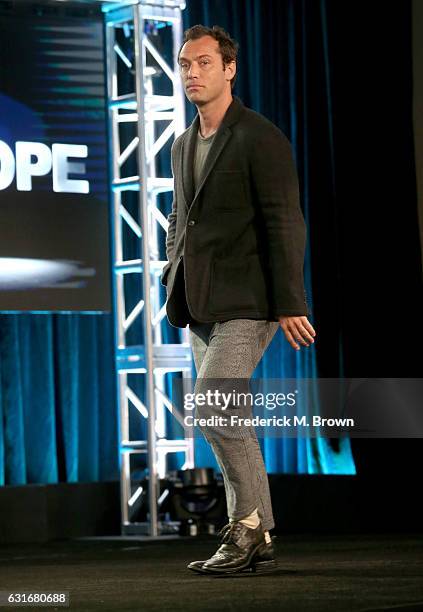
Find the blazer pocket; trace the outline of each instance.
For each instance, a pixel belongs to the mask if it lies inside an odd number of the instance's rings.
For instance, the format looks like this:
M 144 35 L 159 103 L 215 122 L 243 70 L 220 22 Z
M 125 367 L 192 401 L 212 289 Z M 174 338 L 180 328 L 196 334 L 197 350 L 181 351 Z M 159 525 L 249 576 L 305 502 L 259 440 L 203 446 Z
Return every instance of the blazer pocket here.
M 248 311 L 262 311 L 267 308 L 267 296 L 266 281 L 264 277 L 258 254 L 226 259 L 215 259 L 212 265 L 212 274 L 210 292 L 210 309 L 214 314 Z
M 220 210 L 230 210 L 243 208 L 246 204 L 246 198 L 245 177 L 243 171 L 221 170 L 216 170 L 212 173 L 213 177 L 213 207 Z

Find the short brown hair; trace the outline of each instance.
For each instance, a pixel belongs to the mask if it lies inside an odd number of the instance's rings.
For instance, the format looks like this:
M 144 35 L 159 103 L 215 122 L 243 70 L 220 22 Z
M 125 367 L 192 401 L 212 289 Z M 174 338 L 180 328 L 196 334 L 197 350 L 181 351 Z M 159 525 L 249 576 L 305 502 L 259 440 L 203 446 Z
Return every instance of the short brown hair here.
M 177 59 L 179 60 L 180 53 L 183 46 L 187 41 L 198 39 L 204 36 L 210 36 L 219 42 L 219 50 L 222 56 L 223 65 L 225 66 L 233 61 L 236 61 L 239 44 L 234 40 L 230 36 L 222 27 L 215 25 L 211 28 L 200 24 L 197 24 L 186 30 L 185 30 L 182 44 L 179 50 Z M 231 79 L 231 90 L 234 87 L 237 74 Z

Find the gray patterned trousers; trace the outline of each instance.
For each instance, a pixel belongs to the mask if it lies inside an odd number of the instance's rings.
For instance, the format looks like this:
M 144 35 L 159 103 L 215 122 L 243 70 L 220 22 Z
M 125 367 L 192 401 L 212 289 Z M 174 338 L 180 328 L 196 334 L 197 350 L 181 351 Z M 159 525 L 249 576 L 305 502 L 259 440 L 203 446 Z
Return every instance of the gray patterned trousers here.
M 222 322 L 190 324 L 190 339 L 197 375 L 197 379 L 194 391 L 196 394 L 207 392 L 207 379 L 237 379 L 250 380 L 253 373 L 279 326 L 279 322 L 247 319 L 234 319 Z M 226 428 L 210 425 L 201 425 L 200 430 L 212 448 L 223 475 L 229 519 L 239 520 L 249 515 L 256 507 L 264 530 L 270 530 L 275 526 L 272 510 L 268 479 L 260 447 L 254 427 L 237 427 L 235 434 Z M 195 416 L 199 418 L 211 415 L 210 405 L 203 407 L 196 404 Z

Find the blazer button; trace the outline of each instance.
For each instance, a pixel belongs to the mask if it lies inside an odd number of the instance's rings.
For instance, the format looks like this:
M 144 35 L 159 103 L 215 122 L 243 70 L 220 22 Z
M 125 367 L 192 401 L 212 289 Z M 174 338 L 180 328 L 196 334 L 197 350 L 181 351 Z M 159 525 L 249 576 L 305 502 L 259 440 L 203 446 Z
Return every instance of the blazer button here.
M 196 222 L 194 220 L 190 220 L 188 223 L 189 226 L 194 226 Z

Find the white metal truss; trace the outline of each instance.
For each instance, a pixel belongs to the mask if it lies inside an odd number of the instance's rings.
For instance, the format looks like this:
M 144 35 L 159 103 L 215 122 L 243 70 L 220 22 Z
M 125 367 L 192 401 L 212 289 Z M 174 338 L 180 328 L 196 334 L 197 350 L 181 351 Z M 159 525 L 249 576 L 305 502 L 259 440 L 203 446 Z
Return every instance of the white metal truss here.
M 184 453 L 183 469 L 194 467 L 193 438 L 169 439 L 165 420 L 167 412 L 181 422 L 183 416 L 165 393 L 165 373 L 181 372 L 184 380 L 192 379 L 192 358 L 187 329 L 180 330 L 180 344 L 162 344 L 162 322 L 165 318 L 165 300 L 159 278 L 166 261 L 160 260 L 159 247 L 161 238 L 168 228 L 168 222 L 159 205 L 160 195 L 173 189 L 173 178 L 161 176 L 158 160 L 161 150 L 185 129 L 184 97 L 178 74 L 176 58 L 182 36 L 182 10 L 186 3 L 175 0 L 153 0 L 149 2 L 131 0 L 104 4 L 108 82 L 109 129 L 112 143 L 111 164 L 111 195 L 113 206 L 113 232 L 116 353 L 120 423 L 122 533 L 139 533 L 153 536 L 169 532 L 175 525 L 160 519 L 160 506 L 166 496 L 166 491 L 160 495 L 159 479 L 166 477 L 168 453 Z M 148 462 L 148 491 L 144 490 L 132 466 L 142 454 Z M 172 59 L 167 61 L 151 35 L 152 30 L 158 39 L 166 30 L 167 41 L 171 35 Z M 135 415 L 146 423 L 147 439 L 131 439 L 130 429 Z M 134 520 L 134 509 L 146 496 L 148 500 L 147 521 Z M 156 77 L 159 70 L 162 81 L 167 79 L 169 94 L 156 93 Z M 134 384 L 129 383 L 141 376 L 144 400 Z M 138 341 L 142 329 L 143 343 Z M 129 300 L 135 293 L 136 299 Z

